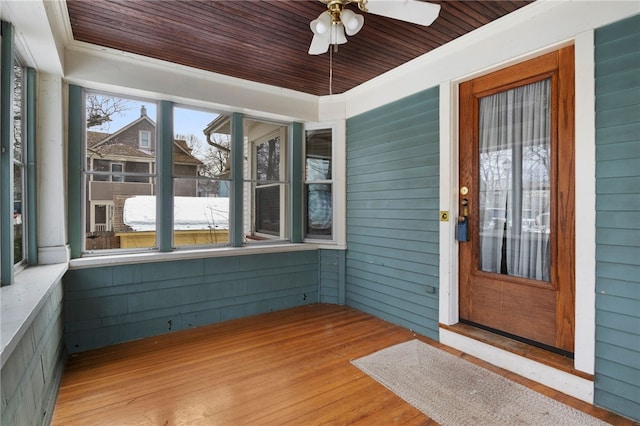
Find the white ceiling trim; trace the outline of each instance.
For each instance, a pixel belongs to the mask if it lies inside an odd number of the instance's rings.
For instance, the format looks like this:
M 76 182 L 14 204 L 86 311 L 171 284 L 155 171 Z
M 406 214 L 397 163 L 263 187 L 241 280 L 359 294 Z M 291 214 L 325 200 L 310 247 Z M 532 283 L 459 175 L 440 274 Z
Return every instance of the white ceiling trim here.
M 318 112 L 318 97 L 304 93 L 227 76 L 117 50 L 96 46 L 86 43 L 74 41 L 67 48 L 65 58 L 65 77 L 68 82 L 97 90 L 126 92 L 136 96 L 167 100 L 189 105 L 213 109 L 222 112 L 238 112 L 278 120 L 295 121 L 317 120 Z
M 571 42 L 579 34 L 624 18 L 640 13 L 640 1 L 627 1 L 537 0 L 537 1 L 469 33 L 418 58 L 400 66 L 345 93 L 346 101 L 346 117 L 351 117 L 448 81 L 457 81 L 523 60 Z

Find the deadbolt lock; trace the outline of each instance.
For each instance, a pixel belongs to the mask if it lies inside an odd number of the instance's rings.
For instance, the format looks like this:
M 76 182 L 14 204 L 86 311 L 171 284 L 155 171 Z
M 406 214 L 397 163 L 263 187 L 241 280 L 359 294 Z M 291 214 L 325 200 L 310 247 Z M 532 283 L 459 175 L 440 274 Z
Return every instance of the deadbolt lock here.
M 464 186 L 463 185 L 460 189 L 460 194 L 463 195 L 463 196 L 468 194 L 469 192 L 469 191 L 468 187 Z

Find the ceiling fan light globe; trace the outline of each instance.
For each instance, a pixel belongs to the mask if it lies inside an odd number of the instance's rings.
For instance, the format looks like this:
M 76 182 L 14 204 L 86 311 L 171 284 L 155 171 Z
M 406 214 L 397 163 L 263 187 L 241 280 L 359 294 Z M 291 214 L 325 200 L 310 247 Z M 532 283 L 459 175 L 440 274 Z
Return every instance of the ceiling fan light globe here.
M 340 19 L 345 28 L 347 35 L 354 35 L 360 31 L 363 26 L 364 22 L 364 16 L 355 13 L 349 9 L 345 9 L 342 13 Z
M 324 12 L 319 15 L 317 19 L 313 20 L 310 24 L 310 28 L 315 35 L 319 35 L 327 33 L 332 25 L 332 20 L 331 16 L 328 12 Z

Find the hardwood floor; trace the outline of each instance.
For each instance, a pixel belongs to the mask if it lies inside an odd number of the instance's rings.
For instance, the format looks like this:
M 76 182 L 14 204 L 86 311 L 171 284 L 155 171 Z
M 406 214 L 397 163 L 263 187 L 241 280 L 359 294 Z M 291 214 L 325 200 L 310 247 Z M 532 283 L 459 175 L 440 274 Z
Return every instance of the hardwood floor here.
M 334 305 L 316 304 L 159 336 L 85 352 L 71 356 L 65 370 L 52 421 L 53 425 L 248 425 L 388 424 L 432 425 L 436 423 L 353 366 L 349 361 L 389 346 L 416 338 L 437 346 L 613 424 L 632 425 L 630 421 L 495 367 L 407 330 L 350 308 Z

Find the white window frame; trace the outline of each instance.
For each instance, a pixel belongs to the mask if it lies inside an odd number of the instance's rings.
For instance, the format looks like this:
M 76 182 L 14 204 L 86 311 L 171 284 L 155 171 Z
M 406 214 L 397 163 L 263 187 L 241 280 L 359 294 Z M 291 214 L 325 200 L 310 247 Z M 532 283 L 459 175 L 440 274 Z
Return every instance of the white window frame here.
M 245 117 L 244 134 L 244 176 L 243 195 L 244 199 L 243 208 L 243 225 L 244 243 L 253 244 L 262 240 L 271 242 L 288 240 L 290 236 L 290 214 L 289 210 L 290 200 L 290 179 L 289 160 L 290 150 L 289 123 L 275 122 L 258 118 Z M 256 216 L 255 189 L 257 180 L 256 159 L 258 146 L 280 136 L 280 176 L 284 176 L 284 180 L 279 181 L 280 189 L 280 229 L 278 235 L 258 232 L 255 228 Z M 263 123 L 266 127 L 263 131 L 258 127 L 249 128 L 247 122 Z M 251 134 L 252 129 L 256 134 Z M 250 237 L 256 237 L 255 241 Z M 278 126 L 274 130 L 273 126 Z
M 304 185 L 308 183 L 304 170 L 306 158 L 306 131 L 315 130 L 331 129 L 332 133 L 332 208 L 332 234 L 330 239 L 322 238 L 316 238 L 306 235 L 306 226 L 305 226 L 303 242 L 323 245 L 329 248 L 346 248 L 346 154 L 345 143 L 346 137 L 345 133 L 346 125 L 345 120 L 339 121 L 306 123 L 304 127 L 304 141 L 305 149 L 303 152 L 302 161 Z M 305 215 L 302 221 L 306 224 L 307 219 Z
M 110 166 L 110 174 L 111 172 L 110 181 L 113 182 L 124 182 L 124 163 L 122 162 L 111 162 L 109 168 Z M 119 171 L 114 171 L 114 166 L 120 166 L 121 170 Z M 114 178 L 114 173 L 120 173 L 120 176 L 118 176 Z
M 241 244 L 245 246 L 258 245 L 268 246 L 277 243 L 272 249 L 278 251 L 283 249 L 281 243 L 286 243 L 290 241 L 292 232 L 291 225 L 293 195 L 291 191 L 292 181 L 291 161 L 292 123 L 288 121 L 280 121 L 267 118 L 247 116 L 242 115 L 242 119 L 245 123 L 244 130 L 242 180 L 238 183 L 243 189 L 243 201 L 237 200 L 236 205 L 243 208 L 242 224 L 230 224 L 230 228 L 238 229 L 243 236 Z M 267 141 L 279 132 L 280 138 L 280 180 L 271 182 L 280 185 L 279 215 L 280 227 L 278 235 L 270 235 L 252 230 L 255 205 L 255 195 L 253 191 L 255 180 L 252 173 L 255 161 L 252 151 L 258 143 Z M 80 257 L 109 256 L 123 254 L 130 252 L 157 251 L 158 247 L 121 248 L 88 250 L 84 242 Z M 96 226 L 94 209 L 92 222 L 92 213 L 85 211 L 93 206 L 87 202 L 88 191 L 82 194 L 82 219 L 84 232 L 95 232 Z M 105 96 L 120 97 L 127 99 L 141 99 L 124 94 L 112 92 L 107 93 L 84 87 L 82 89 L 85 94 L 92 93 Z M 293 250 L 312 250 L 315 245 L 309 243 L 308 248 L 301 245 L 295 245 Z M 118 173 L 112 165 L 121 162 L 116 159 L 109 166 L 109 174 Z M 87 170 L 87 164 L 83 164 L 83 175 L 93 175 L 92 171 Z M 248 131 L 252 124 L 262 124 L 266 126 L 251 129 L 253 133 Z M 177 250 L 184 247 L 173 247 L 169 250 L 164 248 L 166 252 Z M 162 235 L 168 234 L 165 228 L 159 231 Z M 90 200 L 100 204 L 107 200 L 99 200 Z M 170 256 L 169 253 L 158 253 L 164 256 Z M 300 196 L 296 196 L 295 201 L 300 201 Z M 331 148 L 335 152 L 335 142 Z M 337 168 L 334 175 L 341 172 Z M 341 129 L 344 133 L 344 121 Z M 331 241 L 321 240 L 325 244 Z M 86 139 L 83 146 L 86 150 Z M 303 178 L 299 175 L 297 179 Z M 152 168 L 153 163 L 149 163 Z
M 316 184 L 328 184 L 331 188 L 331 207 L 332 213 L 331 233 L 326 236 L 309 235 L 307 227 L 308 219 L 305 214 L 304 221 L 304 240 L 316 242 L 331 241 L 335 241 L 334 232 L 335 215 L 334 210 L 335 203 L 334 178 L 335 174 L 334 165 L 334 149 L 335 127 L 329 126 L 320 126 L 314 127 L 310 126 L 306 126 L 304 130 L 303 147 L 303 186 L 304 190 L 303 201 L 304 204 L 303 213 L 308 213 L 307 185 Z M 330 179 L 314 180 L 308 180 L 307 175 L 306 166 L 307 154 L 306 150 L 307 146 L 307 132 L 317 130 L 331 130 L 331 175 Z
M 139 148 L 143 150 L 150 150 L 151 148 L 151 132 L 146 130 L 140 130 L 139 133 Z M 143 144 L 144 139 L 145 140 L 144 136 L 146 135 L 146 144 Z
M 135 247 L 125 247 L 90 249 L 86 246 L 86 234 L 96 232 L 95 213 L 95 205 L 111 205 L 107 210 L 107 231 L 113 231 L 116 224 L 116 213 L 115 204 L 112 199 L 90 199 L 95 195 L 91 191 L 91 185 L 86 185 L 81 195 L 82 241 L 81 256 L 108 256 L 121 254 L 126 255 L 132 252 L 147 252 L 157 250 L 157 246 Z M 154 104 L 157 115 L 159 110 L 159 103 L 148 99 L 130 95 L 125 92 L 108 92 L 83 86 L 83 141 L 82 145 L 83 153 L 82 168 L 83 180 L 85 184 L 93 180 L 96 175 L 93 169 L 93 161 L 98 158 L 91 158 L 87 149 L 86 131 L 88 131 L 85 121 L 87 96 L 93 95 L 117 98 L 148 104 Z M 150 185 L 152 194 L 156 194 L 158 176 L 154 176 L 153 170 L 157 157 L 145 161 L 149 176 L 145 178 L 145 182 L 128 182 L 127 179 L 132 176 L 136 176 L 136 172 L 127 172 L 125 167 L 128 161 L 128 157 L 120 155 L 108 158 L 109 163 L 108 169 L 100 174 L 107 177 L 106 183 L 118 184 L 123 183 L 132 184 L 145 184 Z M 140 140 L 140 131 L 138 131 L 138 147 Z M 114 170 L 114 167 L 121 167 L 121 170 Z M 128 189 L 122 189 L 126 193 Z
M 21 114 L 20 130 L 21 146 L 21 156 L 20 161 L 13 156 L 15 135 L 12 131 L 12 137 L 12 167 L 19 166 L 21 173 L 20 191 L 21 197 L 17 201 L 15 190 L 15 182 L 13 182 L 13 187 L 9 188 L 15 213 L 15 202 L 20 201 L 21 205 L 20 212 L 20 223 L 22 227 L 22 259 L 18 262 L 13 264 L 16 271 L 23 269 L 27 262 L 28 248 L 27 231 L 28 227 L 27 224 L 28 218 L 27 211 L 28 207 L 27 202 L 26 186 L 27 174 L 26 166 L 27 156 L 27 140 L 26 127 L 27 123 L 26 110 L 26 92 L 27 88 L 26 75 L 26 69 L 19 59 L 14 56 L 12 66 L 21 68 L 22 72 L 21 98 L 20 102 Z M 11 239 L 14 245 L 15 243 L 14 233 L 12 231 Z M 13 216 L 14 226 L 17 222 L 17 217 Z M 15 124 L 12 119 L 11 125 L 13 128 Z M 14 85 L 15 83 L 15 74 L 14 76 Z
M 113 223 L 114 205 L 113 201 L 107 200 L 102 201 L 98 200 L 90 201 L 90 232 L 96 232 L 113 231 Z M 105 229 L 96 229 L 102 224 L 96 223 L 96 208 L 99 206 L 105 206 L 106 212 L 106 218 Z

